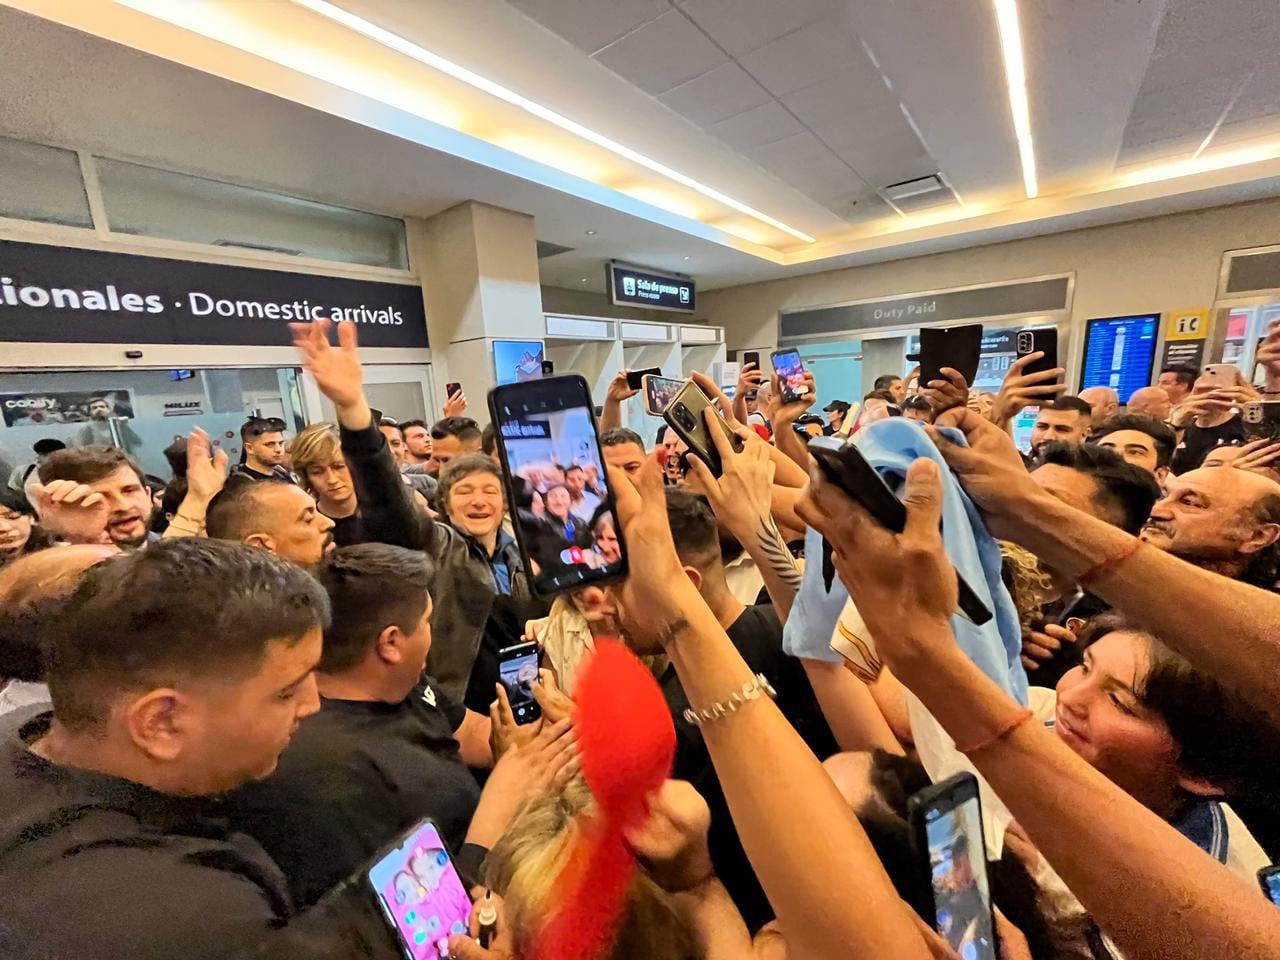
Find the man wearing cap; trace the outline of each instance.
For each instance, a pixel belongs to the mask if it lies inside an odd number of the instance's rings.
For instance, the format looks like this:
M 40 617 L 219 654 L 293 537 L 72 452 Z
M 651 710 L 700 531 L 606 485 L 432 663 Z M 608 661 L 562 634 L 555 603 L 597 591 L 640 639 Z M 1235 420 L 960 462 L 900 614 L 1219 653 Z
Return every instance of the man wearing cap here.
M 285 422 L 279 418 L 250 417 L 240 429 L 244 460 L 231 471 L 232 476 L 239 476 L 254 480 L 275 479 L 294 483 L 294 479 L 283 466 L 285 458 L 284 434 Z
M 851 406 L 848 402 L 841 400 L 833 400 L 824 407 L 823 411 L 827 416 L 827 425 L 824 429 L 824 434 L 830 436 L 839 432 L 849 411 Z

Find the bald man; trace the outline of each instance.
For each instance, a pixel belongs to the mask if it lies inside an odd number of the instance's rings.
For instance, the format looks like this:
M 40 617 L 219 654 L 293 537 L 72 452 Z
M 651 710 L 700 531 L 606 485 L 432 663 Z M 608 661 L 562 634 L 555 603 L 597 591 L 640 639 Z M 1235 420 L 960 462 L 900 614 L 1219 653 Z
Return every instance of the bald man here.
M 1095 426 L 1102 423 L 1116 412 L 1119 406 L 1119 397 L 1117 391 L 1112 387 L 1096 386 L 1082 390 L 1078 397 L 1089 404 L 1092 410 L 1092 422 Z
M 1135 391 L 1130 397 L 1127 407 L 1127 413 L 1150 416 L 1161 421 L 1167 421 L 1171 414 L 1173 405 L 1168 392 L 1161 386 L 1149 386 Z
M 1280 566 L 1280 484 L 1260 474 L 1228 466 L 1199 469 L 1168 478 L 1166 496 L 1155 505 L 1141 535 L 1145 541 L 1199 567 L 1267 589 L 1275 587 Z

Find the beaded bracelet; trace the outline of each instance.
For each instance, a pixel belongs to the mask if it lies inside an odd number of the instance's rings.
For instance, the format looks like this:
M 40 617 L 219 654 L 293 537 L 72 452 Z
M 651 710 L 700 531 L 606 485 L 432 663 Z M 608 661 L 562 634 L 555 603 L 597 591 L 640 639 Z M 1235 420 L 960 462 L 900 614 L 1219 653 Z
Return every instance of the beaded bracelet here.
M 699 711 L 691 708 L 684 710 L 683 716 L 686 721 L 698 727 L 706 723 L 731 715 L 747 703 L 766 695 L 771 699 L 776 699 L 777 693 L 764 674 L 757 674 L 752 680 L 743 684 L 741 690 L 733 692 L 727 700 L 714 703 L 707 709 Z

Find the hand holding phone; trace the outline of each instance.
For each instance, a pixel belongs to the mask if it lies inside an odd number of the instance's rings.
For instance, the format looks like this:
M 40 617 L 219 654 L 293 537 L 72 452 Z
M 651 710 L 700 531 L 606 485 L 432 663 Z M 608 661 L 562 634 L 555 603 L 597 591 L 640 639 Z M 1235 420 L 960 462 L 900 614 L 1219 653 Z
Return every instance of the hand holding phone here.
M 1023 376 L 1049 372 L 1058 368 L 1058 341 L 1056 328 L 1038 328 L 1018 331 L 1016 335 L 1016 361 L 1035 353 L 1042 353 L 1042 357 L 1030 361 L 1023 366 L 1022 371 Z
M 813 399 L 810 389 L 804 375 L 805 369 L 798 350 L 779 350 L 771 353 L 771 360 L 781 388 L 781 399 L 784 405 Z
M 723 474 L 723 464 L 713 439 L 707 429 L 704 410 L 711 408 L 735 450 L 742 450 L 742 441 L 728 426 L 719 410 L 693 380 L 686 381 L 663 413 L 663 417 L 694 454 L 703 460 L 717 479 Z
M 643 389 L 643 378 L 647 376 L 662 377 L 661 367 L 651 367 L 642 369 L 632 370 L 628 371 L 626 377 L 627 386 L 632 390 L 637 391 Z
M 541 708 L 533 694 L 532 685 L 538 681 L 539 647 L 536 642 L 526 642 L 503 649 L 499 654 L 499 675 L 516 725 L 527 725 L 541 718 Z
M 364 882 L 394 932 L 405 960 L 430 960 L 449 956 L 448 939 L 451 934 L 467 934 L 472 905 L 436 824 L 424 819 L 401 836 L 365 873 Z
M 983 326 L 979 324 L 969 324 L 961 326 L 942 328 L 922 328 L 920 332 L 919 383 L 927 386 L 931 381 L 944 379 L 941 373 L 942 367 L 950 367 L 960 373 L 969 385 L 974 382 L 980 360 Z
M 684 381 L 646 373 L 642 382 L 644 393 L 644 402 L 646 410 L 651 416 L 661 417 L 672 400 L 684 385 Z

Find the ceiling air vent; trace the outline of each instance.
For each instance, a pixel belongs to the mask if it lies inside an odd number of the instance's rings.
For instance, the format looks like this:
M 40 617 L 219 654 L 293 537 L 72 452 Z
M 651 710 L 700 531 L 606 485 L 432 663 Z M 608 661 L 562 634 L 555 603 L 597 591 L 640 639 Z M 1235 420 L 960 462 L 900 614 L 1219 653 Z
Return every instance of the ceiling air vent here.
M 545 241 L 539 240 L 536 245 L 537 247 L 537 257 L 539 260 L 549 258 L 573 250 L 574 248 Z
M 958 202 L 956 195 L 939 174 L 901 182 L 884 187 L 879 192 L 886 202 L 902 213 L 907 214 L 933 208 L 941 205 Z

